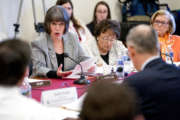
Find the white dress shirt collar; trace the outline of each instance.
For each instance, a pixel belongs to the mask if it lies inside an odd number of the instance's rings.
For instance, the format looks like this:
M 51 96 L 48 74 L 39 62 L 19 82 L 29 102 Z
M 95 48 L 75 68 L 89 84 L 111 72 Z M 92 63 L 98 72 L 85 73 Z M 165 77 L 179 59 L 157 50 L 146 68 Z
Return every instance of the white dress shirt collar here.
M 14 87 L 10 86 L 11 87 L 5 86 L 0 86 L 0 98 L 5 96 L 17 94 L 20 94 L 20 89 L 16 86 L 12 86 Z M 1 95 L 1 93 L 2 93 L 2 94 Z M 7 94 L 4 94 L 5 93 Z
M 153 56 L 151 57 L 144 62 L 141 67 L 141 71 L 145 69 L 143 68 L 145 68 L 147 64 L 156 59 L 160 58 L 160 56 Z

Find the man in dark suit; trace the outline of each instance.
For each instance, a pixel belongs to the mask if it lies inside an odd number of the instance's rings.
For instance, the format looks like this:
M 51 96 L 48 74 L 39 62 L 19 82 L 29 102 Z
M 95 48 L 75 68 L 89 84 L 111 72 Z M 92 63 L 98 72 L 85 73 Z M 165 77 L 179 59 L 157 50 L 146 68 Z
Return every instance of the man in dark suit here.
M 133 87 L 139 97 L 139 102 L 141 106 L 141 111 L 147 120 L 180 120 L 180 70 L 176 67 L 173 65 L 167 64 L 160 58 L 159 51 L 159 46 L 156 33 L 155 32 L 153 28 L 147 25 L 140 25 L 131 29 L 127 37 L 127 44 L 129 55 L 135 67 L 139 72 L 125 79 L 125 83 L 126 83 L 132 87 Z

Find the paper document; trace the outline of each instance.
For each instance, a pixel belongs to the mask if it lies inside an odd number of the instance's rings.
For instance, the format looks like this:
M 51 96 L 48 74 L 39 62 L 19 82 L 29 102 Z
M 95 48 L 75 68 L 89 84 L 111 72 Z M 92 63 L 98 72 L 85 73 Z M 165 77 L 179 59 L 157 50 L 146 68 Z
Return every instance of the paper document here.
M 78 118 L 79 112 L 73 111 L 69 111 L 71 110 L 65 109 L 60 107 L 59 110 L 60 114 L 62 115 L 60 119 L 59 117 L 59 120 L 62 120 L 69 117 L 72 118 Z
M 180 62 L 174 62 L 174 63 L 178 68 L 180 66 Z
M 95 60 L 92 58 L 89 59 L 84 61 L 80 63 L 82 67 L 83 71 L 84 72 L 88 72 L 88 71 L 91 67 L 95 65 Z M 81 69 L 80 65 L 76 65 L 71 75 L 67 76 L 67 78 L 80 78 L 81 70 Z
M 73 102 L 66 104 L 63 105 L 59 108 L 65 109 L 70 111 L 74 111 L 79 112 L 81 111 L 82 104 L 87 93 L 84 94 L 77 100 Z
M 61 107 L 60 105 L 60 110 L 63 115 L 62 119 L 63 118 L 69 117 L 74 118 L 78 118 L 78 116 L 81 110 L 82 106 L 82 104 L 87 93 L 84 94 L 77 100 L 71 103 L 62 105 Z

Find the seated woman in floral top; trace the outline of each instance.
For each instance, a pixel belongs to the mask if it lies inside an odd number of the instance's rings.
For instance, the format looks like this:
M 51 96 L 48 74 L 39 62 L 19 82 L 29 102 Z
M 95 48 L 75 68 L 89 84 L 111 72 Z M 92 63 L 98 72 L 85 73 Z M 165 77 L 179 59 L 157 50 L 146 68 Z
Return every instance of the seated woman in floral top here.
M 116 40 L 119 38 L 120 32 L 120 24 L 117 22 L 113 20 L 104 20 L 97 24 L 97 25 L 95 29 L 95 39 L 91 41 L 88 41 L 81 46 L 85 49 L 86 49 L 85 51 L 92 57 L 96 59 L 96 64 L 102 66 L 103 66 L 104 70 L 105 70 L 104 73 L 109 73 L 111 70 L 113 68 L 111 67 L 116 65 L 118 59 L 121 58 L 122 55 L 128 51 L 125 50 L 127 50 L 122 43 L 123 42 Z

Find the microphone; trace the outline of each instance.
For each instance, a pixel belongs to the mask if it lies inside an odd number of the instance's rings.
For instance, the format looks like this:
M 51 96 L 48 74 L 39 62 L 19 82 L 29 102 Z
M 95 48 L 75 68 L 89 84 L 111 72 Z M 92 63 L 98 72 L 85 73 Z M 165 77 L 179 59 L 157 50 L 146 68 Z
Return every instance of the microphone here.
M 81 71 L 81 75 L 79 79 L 74 81 L 74 84 L 89 84 L 90 82 L 90 81 L 86 79 L 82 68 L 82 65 L 78 62 L 69 56 L 68 53 L 64 53 L 64 57 L 67 57 L 68 58 L 77 64 L 80 65 Z
M 161 55 L 164 55 L 170 58 L 171 64 L 175 64 L 173 62 L 172 56 L 166 53 L 164 53 L 160 52 Z

